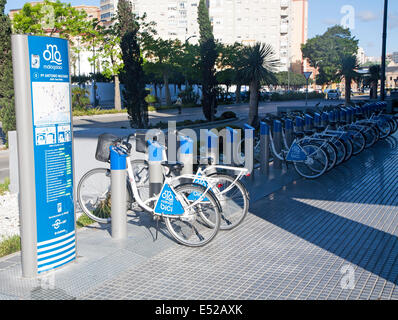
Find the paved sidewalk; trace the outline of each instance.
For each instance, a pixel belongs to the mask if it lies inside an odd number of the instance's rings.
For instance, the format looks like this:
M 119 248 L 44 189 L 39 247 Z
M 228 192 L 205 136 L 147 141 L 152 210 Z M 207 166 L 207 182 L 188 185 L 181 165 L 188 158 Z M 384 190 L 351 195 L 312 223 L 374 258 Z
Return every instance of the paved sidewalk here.
M 398 299 L 398 169 L 398 135 L 383 141 L 315 181 L 299 179 L 290 170 L 283 174 L 273 173 L 269 181 L 255 177 L 255 181 L 246 181 L 252 192 L 252 201 L 249 215 L 242 225 L 232 231 L 219 233 L 213 242 L 202 248 L 193 249 L 178 245 L 167 235 L 167 230 L 163 228 L 158 240 L 154 241 L 154 224 L 146 214 L 129 219 L 129 240 L 121 242 L 111 240 L 108 229 L 94 226 L 78 232 L 78 261 L 54 273 L 50 286 L 43 286 L 41 281 L 21 279 L 19 254 L 0 260 L 0 299 L 49 299 L 213 299 Z

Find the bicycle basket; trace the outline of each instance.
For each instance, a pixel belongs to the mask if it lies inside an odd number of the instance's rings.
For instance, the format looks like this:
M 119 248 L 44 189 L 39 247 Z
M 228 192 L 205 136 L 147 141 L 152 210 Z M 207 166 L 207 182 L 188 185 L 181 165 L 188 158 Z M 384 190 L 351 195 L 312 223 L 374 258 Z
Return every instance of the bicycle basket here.
M 98 138 L 97 147 L 95 156 L 96 160 L 103 162 L 109 162 L 110 158 L 110 149 L 109 149 L 112 144 L 119 139 L 118 137 L 111 134 L 106 133 L 101 135 Z

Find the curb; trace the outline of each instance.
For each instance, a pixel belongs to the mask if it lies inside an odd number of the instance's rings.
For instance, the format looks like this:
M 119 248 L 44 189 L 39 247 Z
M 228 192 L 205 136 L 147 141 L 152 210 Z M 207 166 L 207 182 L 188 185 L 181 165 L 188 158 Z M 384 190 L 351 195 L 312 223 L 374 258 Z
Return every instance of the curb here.
M 230 118 L 232 119 L 227 119 L 220 121 L 216 121 L 204 123 L 191 125 L 181 126 L 177 126 L 177 128 L 194 128 L 211 125 L 216 124 L 221 124 L 225 123 L 234 122 L 241 120 L 240 118 Z

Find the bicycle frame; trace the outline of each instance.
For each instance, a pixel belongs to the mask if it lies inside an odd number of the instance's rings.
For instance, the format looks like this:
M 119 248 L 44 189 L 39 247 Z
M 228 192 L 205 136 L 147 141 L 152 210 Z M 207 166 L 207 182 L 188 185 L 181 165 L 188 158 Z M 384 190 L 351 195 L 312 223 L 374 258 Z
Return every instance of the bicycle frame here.
M 227 192 L 234 187 L 236 182 L 240 180 L 242 177 L 248 173 L 248 169 L 246 168 L 222 165 L 209 165 L 204 169 L 203 170 L 200 166 L 197 171 L 195 175 L 189 175 L 189 177 L 194 177 L 193 181 L 198 180 L 204 180 L 200 178 L 204 175 L 208 178 L 206 179 L 210 180 L 208 176 L 207 175 L 208 172 L 211 172 L 218 169 L 222 170 L 226 170 L 233 171 L 237 172 L 236 178 L 232 184 L 226 189 L 222 192 L 219 194 L 223 194 Z M 167 155 L 166 151 L 167 147 L 166 146 L 162 146 L 162 159 L 167 162 Z M 212 191 L 217 190 L 215 193 L 218 194 L 219 192 L 218 188 L 214 188 L 215 184 L 212 185 L 208 184 L 210 186 Z M 183 176 L 176 177 L 179 179 L 183 179 L 187 177 L 187 175 L 183 175 Z M 164 176 L 166 176 L 165 173 Z
M 286 144 L 285 147 L 286 149 L 285 150 L 281 150 L 281 154 L 279 154 L 276 150 L 274 142 L 271 131 L 269 134 L 270 138 L 270 144 L 272 152 L 279 160 L 283 161 L 287 161 L 285 155 L 288 155 L 293 145 L 298 144 L 300 143 L 298 142 L 304 140 L 302 139 L 300 140 L 294 139 L 291 146 L 288 148 L 286 148 Z M 303 160 L 296 160 L 291 162 L 295 162 L 300 163 L 298 162 L 306 163 L 307 160 L 308 162 L 308 157 L 309 155 L 304 148 L 302 150 L 305 154 L 307 158 L 307 159 Z M 316 151 L 322 148 L 318 146 L 317 145 L 317 149 L 314 151 Z M 317 140 L 321 140 L 324 142 L 325 140 L 320 139 L 315 139 Z M 314 139 L 312 139 L 308 138 L 308 140 L 316 140 Z M 284 143 L 285 144 L 285 140 Z
M 187 204 L 187 201 L 180 196 L 175 190 L 172 183 L 181 179 L 195 179 L 195 175 L 184 175 L 177 177 L 172 178 L 166 177 L 162 189 L 163 189 L 165 185 L 168 185 L 175 195 L 178 201 L 182 204 L 184 211 L 183 215 L 175 215 L 159 214 L 155 212 L 156 205 L 152 208 L 147 204 L 153 201 L 156 202 L 159 200 L 160 195 L 155 197 L 150 198 L 145 201 L 142 200 L 139 194 L 137 185 L 135 180 L 133 171 L 131 163 L 131 158 L 129 155 L 126 159 L 127 163 L 127 167 L 128 179 L 135 199 L 141 208 L 142 208 L 146 211 L 151 213 L 155 215 L 159 215 L 172 218 L 183 218 L 190 215 L 190 209 L 197 204 L 206 198 L 206 194 L 209 192 L 211 184 L 209 183 L 204 193 L 195 201 L 191 204 Z M 213 179 L 206 177 L 206 180 L 210 182 Z

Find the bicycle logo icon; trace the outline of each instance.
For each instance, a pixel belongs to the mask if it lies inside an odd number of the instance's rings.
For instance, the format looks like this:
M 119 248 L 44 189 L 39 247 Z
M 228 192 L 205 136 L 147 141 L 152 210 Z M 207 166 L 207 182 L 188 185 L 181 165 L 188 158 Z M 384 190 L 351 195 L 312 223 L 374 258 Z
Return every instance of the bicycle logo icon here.
M 171 192 L 172 191 L 166 191 L 162 194 L 162 198 L 167 201 L 169 202 L 173 202 L 173 196 Z
M 57 45 L 48 44 L 46 47 L 47 49 L 43 52 L 43 56 L 45 60 L 51 62 L 49 63 L 54 63 L 61 66 L 62 62 L 61 54 L 58 50 L 58 49 Z

